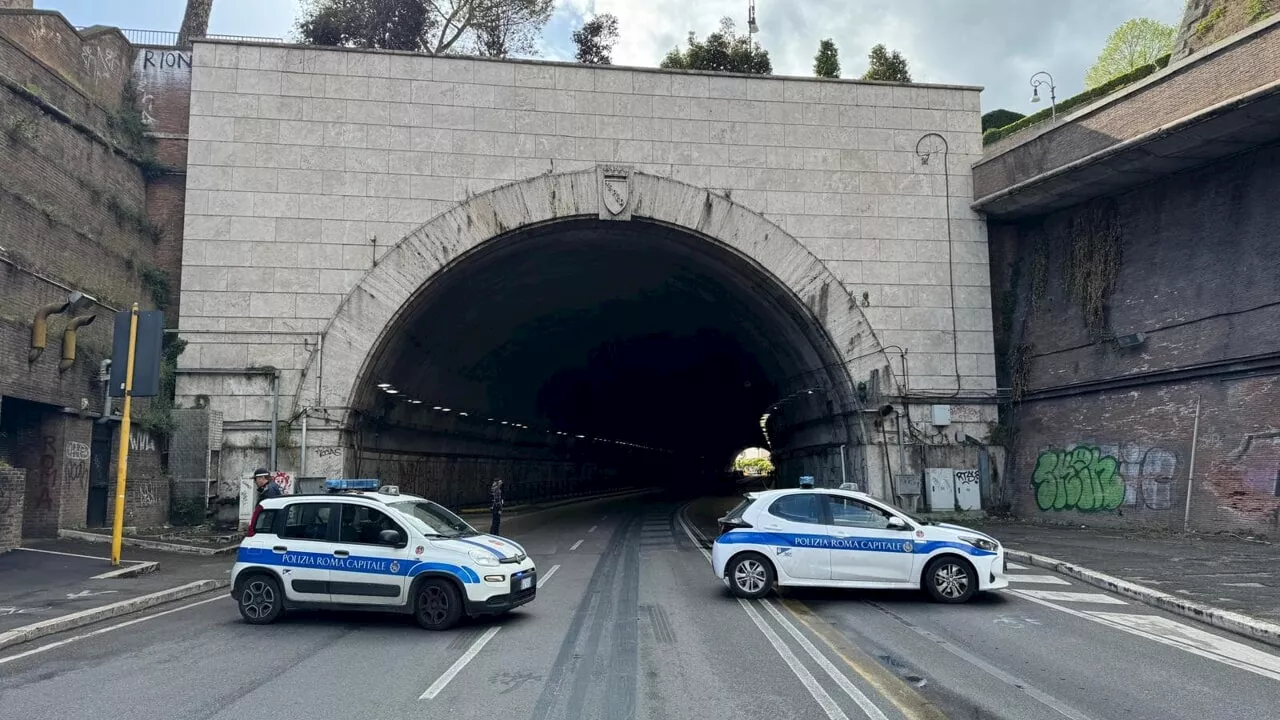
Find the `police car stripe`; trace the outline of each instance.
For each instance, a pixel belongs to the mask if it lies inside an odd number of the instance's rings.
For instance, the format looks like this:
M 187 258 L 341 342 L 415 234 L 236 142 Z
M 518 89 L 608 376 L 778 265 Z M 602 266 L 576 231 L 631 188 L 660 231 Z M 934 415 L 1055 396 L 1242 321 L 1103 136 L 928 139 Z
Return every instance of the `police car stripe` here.
M 507 556 L 496 548 L 485 544 L 464 539 L 458 539 L 455 541 L 465 544 L 473 546 L 487 551 L 500 559 L 505 559 Z
M 945 547 L 957 549 L 967 554 L 979 557 L 992 556 L 996 553 L 975 547 L 966 543 L 949 541 L 926 541 L 914 542 L 909 539 L 900 539 L 876 537 L 837 536 L 732 530 L 716 540 L 717 544 L 749 544 L 795 548 L 808 548 L 849 551 L 928 554 Z
M 280 553 L 267 549 L 241 547 L 236 561 L 250 564 L 288 567 L 324 569 L 382 575 L 413 577 L 428 571 L 440 571 L 455 575 L 462 583 L 473 584 L 480 582 L 479 574 L 469 568 L 446 563 L 432 562 L 413 562 L 401 559 L 360 556 L 338 557 L 331 554 L 307 552 L 288 552 Z

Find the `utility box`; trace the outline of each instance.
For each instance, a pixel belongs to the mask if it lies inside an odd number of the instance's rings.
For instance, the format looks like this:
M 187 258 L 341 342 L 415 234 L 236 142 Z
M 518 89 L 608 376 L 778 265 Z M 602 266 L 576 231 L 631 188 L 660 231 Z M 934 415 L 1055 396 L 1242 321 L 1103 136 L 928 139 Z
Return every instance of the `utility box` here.
M 950 468 L 927 468 L 925 472 L 925 494 L 928 510 L 932 512 L 950 512 L 956 509 L 955 483 L 954 470 Z
M 975 469 L 954 470 L 955 503 L 958 510 L 964 511 L 981 510 L 980 471 Z
M 931 405 L 931 424 L 935 426 L 947 426 L 951 424 L 951 405 Z

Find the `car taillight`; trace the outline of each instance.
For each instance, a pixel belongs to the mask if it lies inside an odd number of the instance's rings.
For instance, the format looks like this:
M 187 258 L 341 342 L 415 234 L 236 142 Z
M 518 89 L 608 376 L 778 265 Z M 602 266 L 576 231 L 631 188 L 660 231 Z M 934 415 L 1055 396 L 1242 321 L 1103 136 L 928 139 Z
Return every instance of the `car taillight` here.
M 734 529 L 748 529 L 752 527 L 750 524 L 741 519 L 736 519 L 732 520 L 720 519 L 720 534 L 722 535 Z
M 259 514 L 262 509 L 261 504 L 257 504 L 254 509 L 251 518 L 246 534 L 247 537 L 255 535 L 255 528 Z

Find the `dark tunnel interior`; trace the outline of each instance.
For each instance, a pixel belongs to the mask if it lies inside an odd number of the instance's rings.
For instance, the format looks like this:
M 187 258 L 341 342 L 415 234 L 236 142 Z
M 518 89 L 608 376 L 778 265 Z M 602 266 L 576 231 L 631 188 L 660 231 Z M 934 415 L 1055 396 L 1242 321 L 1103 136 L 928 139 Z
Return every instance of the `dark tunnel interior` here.
M 759 423 L 763 410 L 813 377 L 816 369 L 838 366 L 825 335 L 796 297 L 761 268 L 723 245 L 678 229 L 640 220 L 624 223 L 584 219 L 527 228 L 487 242 L 453 263 L 423 287 L 390 328 L 362 378 L 359 403 L 366 408 L 406 403 L 421 422 L 465 416 L 469 422 L 527 425 L 530 431 L 628 442 L 725 467 L 742 448 L 765 445 Z

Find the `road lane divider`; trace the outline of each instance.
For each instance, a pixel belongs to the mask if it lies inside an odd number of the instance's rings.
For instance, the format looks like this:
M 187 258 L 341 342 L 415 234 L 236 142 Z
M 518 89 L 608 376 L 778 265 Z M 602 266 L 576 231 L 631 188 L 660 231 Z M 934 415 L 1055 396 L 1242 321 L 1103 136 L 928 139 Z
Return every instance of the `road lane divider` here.
M 418 700 L 428 700 L 433 699 L 443 691 L 448 685 L 479 653 L 484 647 L 501 630 L 501 626 L 493 626 L 480 636 L 464 653 L 461 657 L 457 660 L 420 696 Z
M 570 547 L 570 551 L 577 551 L 578 547 L 582 545 L 584 541 L 583 539 L 579 539 Z
M 588 533 L 594 533 L 598 526 L 596 525 L 592 525 L 588 531 Z
M 885 714 L 820 652 L 770 601 L 759 601 L 787 632 L 865 714 L 871 720 L 888 720 Z
M 481 651 L 501 630 L 503 626 L 496 625 L 491 627 L 471 644 L 465 652 L 417 699 L 421 700 L 431 700 L 438 696 L 448 685 Z M 555 564 L 544 575 L 540 576 L 537 582 L 537 588 L 541 590 L 562 565 Z
M 766 600 L 759 601 L 788 633 L 871 720 L 888 720 L 883 711 L 842 673 L 791 623 Z M 943 713 L 900 681 L 884 672 L 889 680 L 878 682 L 868 681 L 873 688 L 897 708 L 907 720 L 948 720 Z M 763 620 L 748 601 L 738 598 L 740 604 L 819 704 L 826 710 L 823 698 L 832 699 L 777 635 Z M 710 564 L 712 559 L 706 538 L 688 522 L 683 508 L 676 513 L 678 523 L 691 542 Z M 839 656 L 857 672 L 859 668 L 832 646 L 830 641 L 815 632 Z M 836 712 L 843 716 L 843 711 L 836 705 Z M 806 677 L 815 683 L 811 688 Z M 867 681 L 867 674 L 858 673 Z

